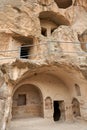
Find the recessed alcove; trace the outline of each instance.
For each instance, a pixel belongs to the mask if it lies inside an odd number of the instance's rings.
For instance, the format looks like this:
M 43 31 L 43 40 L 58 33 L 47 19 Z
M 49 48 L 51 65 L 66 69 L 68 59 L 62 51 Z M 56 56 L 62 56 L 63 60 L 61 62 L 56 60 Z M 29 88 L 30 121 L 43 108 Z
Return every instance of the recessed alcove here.
M 31 57 L 33 50 L 34 45 L 33 40 L 33 38 L 31 37 L 19 36 L 14 37 L 15 40 L 19 43 L 20 43 L 20 53 L 19 51 L 20 55 L 19 53 L 20 57 L 20 58 L 27 59 L 29 59 Z
M 63 16 L 56 13 L 52 11 L 44 11 L 40 13 L 39 16 L 41 27 L 41 34 L 46 37 L 50 37 L 51 35 L 55 30 L 56 29 L 61 25 L 67 25 L 68 26 L 69 25 L 69 21 Z
M 25 84 L 21 86 L 20 86 L 15 92 L 13 96 L 13 104 L 12 115 L 13 119 L 16 118 L 25 118 L 34 117 L 32 118 L 37 117 L 42 117 L 43 115 L 43 105 L 42 101 L 43 99 L 42 94 L 39 88 L 36 86 L 29 84 Z
M 72 101 L 72 106 L 73 116 L 76 117 L 80 117 L 81 116 L 80 111 L 80 103 L 79 102 L 75 97 Z
M 80 88 L 78 84 L 75 84 L 75 88 L 76 94 L 77 96 L 81 96 L 81 93 Z

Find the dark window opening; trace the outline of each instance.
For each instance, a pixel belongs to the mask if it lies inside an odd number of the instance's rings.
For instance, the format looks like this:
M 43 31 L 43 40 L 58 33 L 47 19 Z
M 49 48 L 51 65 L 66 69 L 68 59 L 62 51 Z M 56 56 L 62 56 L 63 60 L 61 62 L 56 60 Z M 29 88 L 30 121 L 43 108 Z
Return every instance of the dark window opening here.
M 53 115 L 54 121 L 58 121 L 60 119 L 61 113 L 59 106 L 59 102 L 58 101 L 54 101 L 54 105 L 53 103 L 54 107 L 54 114 Z
M 30 47 L 29 47 L 25 45 L 24 45 L 22 46 L 21 47 L 20 54 L 20 58 L 28 59 L 29 57 Z
M 61 8 L 65 8 L 63 9 L 67 8 L 72 5 L 72 0 L 54 0 L 60 9 Z
M 26 94 L 19 94 L 18 96 L 18 100 L 17 105 L 19 106 L 26 105 Z
M 15 36 L 13 37 L 15 41 L 19 44 L 20 44 L 20 58 L 22 58 L 26 59 L 31 58 L 31 53 L 33 53 L 33 39 L 34 41 L 33 37 L 29 36 L 31 37 L 19 36 Z
M 46 37 L 47 37 L 47 29 L 42 27 L 41 28 L 41 34 Z

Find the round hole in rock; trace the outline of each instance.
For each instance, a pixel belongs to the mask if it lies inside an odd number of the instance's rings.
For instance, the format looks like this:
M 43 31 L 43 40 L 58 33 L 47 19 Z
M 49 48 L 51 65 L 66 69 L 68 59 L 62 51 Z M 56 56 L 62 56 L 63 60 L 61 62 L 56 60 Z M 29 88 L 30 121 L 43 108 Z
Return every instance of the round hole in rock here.
M 72 0 L 54 0 L 58 6 L 60 8 L 64 8 L 65 9 L 72 5 Z

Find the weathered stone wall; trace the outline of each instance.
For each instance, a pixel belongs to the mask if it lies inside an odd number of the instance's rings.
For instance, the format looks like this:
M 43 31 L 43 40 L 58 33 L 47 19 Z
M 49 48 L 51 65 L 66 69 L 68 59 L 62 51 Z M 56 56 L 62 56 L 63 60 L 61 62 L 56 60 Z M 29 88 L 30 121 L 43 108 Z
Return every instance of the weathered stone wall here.
M 64 113 L 66 120 L 71 120 L 69 119 L 75 118 L 73 114 L 72 107 L 72 101 L 74 97 L 78 100 L 80 109 L 80 118 L 87 120 L 87 78 L 86 69 L 87 71 L 87 55 L 85 50 L 84 50 L 81 42 L 87 42 L 87 35 L 83 36 L 84 32 L 86 32 L 87 28 L 87 0 L 81 0 L 65 1 L 61 6 L 61 0 L 59 3 L 55 0 L 14 0 L 0 0 L 0 71 L 1 69 L 0 78 L 0 130 L 6 130 L 12 115 L 11 110 L 12 112 L 12 98 L 14 94 L 15 90 L 17 90 L 19 94 L 22 91 L 18 91 L 21 85 L 30 84 L 37 86 L 41 90 L 43 97 L 43 105 L 41 110 L 35 107 L 34 110 L 37 110 L 33 114 L 37 115 L 39 114 L 45 117 L 53 118 L 53 101 L 56 100 L 60 101 L 64 101 L 65 106 Z M 31 56 L 26 59 L 21 58 L 20 55 L 21 45 L 31 45 L 31 38 L 33 39 L 32 43 L 34 47 L 30 48 L 29 47 Z M 47 97 L 51 97 L 51 107 L 46 107 L 45 100 Z M 13 104 L 13 111 L 17 110 L 17 112 L 22 111 L 26 111 L 28 106 L 20 108 L 15 109 Z M 77 95 L 76 89 L 75 88 L 75 84 L 79 85 L 81 96 Z M 69 5 L 66 8 L 65 5 Z
M 66 51 L 67 49 L 72 51 L 77 51 L 81 50 L 80 42 L 78 40 L 78 34 L 82 34 L 85 29 L 86 31 L 87 24 L 86 20 L 87 14 L 85 10 L 84 11 L 83 3 L 85 3 L 85 1 L 81 2 L 80 0 L 79 4 L 80 2 L 79 7 L 76 3 L 76 5 L 72 4 L 73 5 L 68 8 L 64 9 L 59 8 L 55 3 L 54 1 L 46 1 L 51 4 L 48 6 L 41 4 L 37 1 L 33 1 L 33 6 L 31 1 L 18 1 L 18 2 L 14 4 L 14 2 L 12 1 L 3 1 L 2 3 L 4 10 L 1 10 L 0 13 L 0 27 L 2 40 L 0 47 L 1 45 L 1 51 L 2 49 L 5 51 L 10 50 L 17 50 L 12 52 L 7 52 L 5 56 L 4 52 L 2 54 L 1 52 L 1 57 L 6 57 L 12 58 L 13 56 L 13 59 L 9 60 L 10 61 L 14 60 L 17 56 L 17 58 L 20 57 L 20 43 L 12 38 L 9 37 L 11 37 L 20 36 L 18 37 L 24 36 L 28 38 L 31 36 L 34 37 L 34 44 L 36 47 L 32 53 L 37 53 L 37 50 L 42 56 L 44 53 L 48 53 L 46 49 L 47 49 L 47 46 L 43 45 L 38 47 L 39 46 L 35 44 L 37 44 L 49 41 L 51 39 L 52 41 L 56 40 L 60 41 L 64 39 L 64 41 L 73 42 L 75 41 L 79 43 L 80 44 L 71 43 L 74 45 L 69 44 L 67 45 L 63 43 L 60 43 L 62 47 L 60 47 L 61 49 L 60 48 L 61 52 L 62 50 Z M 43 26 L 43 24 L 44 23 L 40 22 L 44 20 L 47 21 L 47 17 L 49 17 L 48 23 L 49 21 L 50 25 L 46 22 L 44 25 L 46 29 L 47 27 L 47 32 L 48 36 L 46 37 L 44 37 L 41 33 L 41 26 Z M 8 46 L 7 48 L 4 48 L 2 44 L 3 44 L 4 40 L 2 39 L 6 39 L 5 35 L 8 35 L 9 39 L 10 40 L 6 40 L 6 42 Z M 59 50 L 59 46 L 57 42 L 56 44 L 54 41 L 53 46 L 54 49 L 50 50 L 52 51 Z M 65 31 L 68 29 L 70 37 L 69 35 L 67 40 L 67 36 L 65 36 L 67 32 Z M 62 30 L 60 34 L 59 35 L 57 30 L 59 30 L 59 33 L 61 28 L 63 28 L 63 33 Z M 52 23 L 53 24 L 55 24 L 58 26 L 53 27 Z M 70 53 L 67 55 L 72 55 L 75 53 Z M 5 59 L 4 62 L 8 62 L 8 60 Z M 39 58 L 44 57 L 38 55 Z M 55 38 L 54 40 L 54 36 L 55 34 Z M 63 39 L 60 37 L 64 37 Z M 44 0 L 42 3 L 45 2 Z M 78 3 L 78 1 L 75 2 Z M 66 26 L 66 27 L 63 26 L 67 25 Z M 51 45 L 50 49 L 52 47 Z M 36 55 L 35 59 L 37 57 Z M 15 53 L 15 58 L 14 56 Z M 41 17 L 40 15 L 41 13 Z M 54 47 L 55 45 L 55 49 Z M 42 52 L 43 50 L 43 54 Z

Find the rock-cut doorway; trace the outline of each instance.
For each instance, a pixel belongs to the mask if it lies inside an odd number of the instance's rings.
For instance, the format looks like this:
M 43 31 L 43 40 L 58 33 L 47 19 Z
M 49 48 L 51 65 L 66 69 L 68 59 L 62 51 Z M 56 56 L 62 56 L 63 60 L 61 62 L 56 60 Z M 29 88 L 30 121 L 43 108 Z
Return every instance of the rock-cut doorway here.
M 62 101 L 54 100 L 53 104 L 54 108 L 53 117 L 54 121 L 64 120 L 65 118 L 65 108 L 64 101 Z
M 15 92 L 13 96 L 13 100 L 12 111 L 12 115 L 13 119 L 16 118 L 22 118 L 37 117 L 43 117 L 43 99 L 42 94 L 38 87 L 35 86 L 30 84 L 26 84 L 21 86 L 15 91 Z

